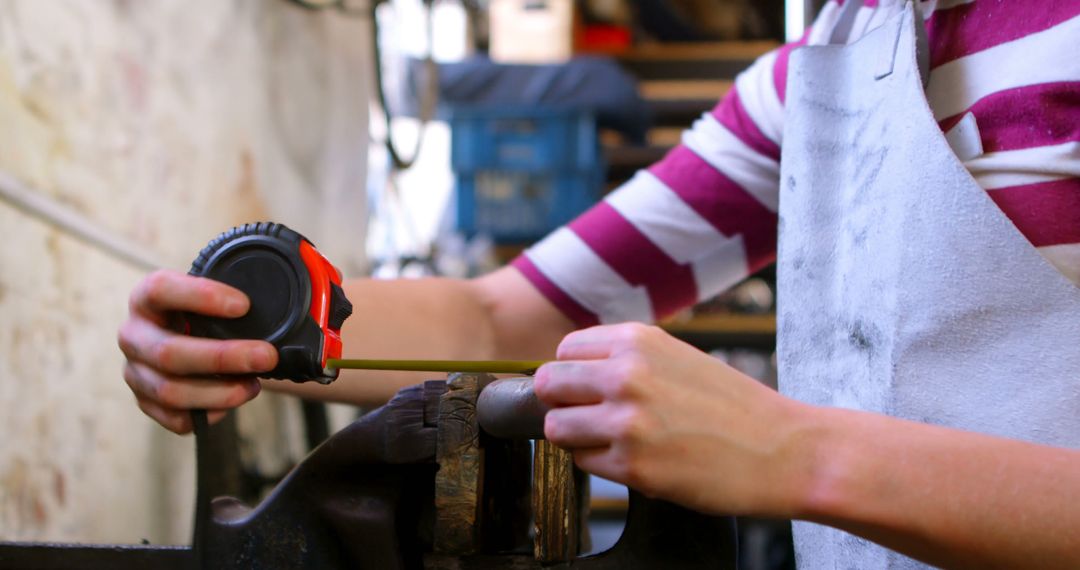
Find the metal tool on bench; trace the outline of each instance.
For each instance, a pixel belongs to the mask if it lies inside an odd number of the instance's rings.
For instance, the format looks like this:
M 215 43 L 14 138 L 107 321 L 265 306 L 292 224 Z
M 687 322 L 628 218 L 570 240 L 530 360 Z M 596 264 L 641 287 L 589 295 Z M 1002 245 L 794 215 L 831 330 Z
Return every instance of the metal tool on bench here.
M 0 543 L 0 567 L 76 566 L 85 568 L 146 567 L 163 568 L 353 568 L 398 569 L 579 568 L 592 569 L 677 568 L 735 568 L 735 531 L 733 518 L 709 516 L 631 492 L 625 529 L 617 545 L 604 553 L 578 558 L 582 495 L 568 456 L 545 442 L 537 442 L 535 462 L 528 439 L 543 439 L 544 406 L 534 396 L 531 378 L 496 378 L 484 373 L 455 371 L 447 380 L 435 380 L 401 390 L 388 404 L 367 414 L 323 443 L 299 463 L 258 506 L 250 507 L 231 497 L 208 498 L 204 484 L 218 466 L 208 452 L 211 442 L 203 414 L 196 414 L 198 492 L 193 547 Z M 340 288 L 340 274 L 301 236 L 277 224 L 258 224 L 230 230 L 209 245 L 194 263 L 192 272 L 220 279 L 245 291 L 252 298 L 252 316 L 225 323 L 189 317 L 189 331 L 224 338 L 263 338 L 275 344 L 283 356 L 274 377 L 327 382 L 336 378 L 338 369 L 353 365 L 378 369 L 401 369 L 411 364 L 399 361 L 340 361 L 340 328 L 351 307 Z M 435 370 L 469 366 L 489 371 L 529 372 L 541 362 L 479 363 L 412 361 L 412 369 Z M 564 470 L 545 470 L 561 452 Z M 279 307 L 282 298 L 294 304 Z M 274 334 L 251 334 L 254 329 Z

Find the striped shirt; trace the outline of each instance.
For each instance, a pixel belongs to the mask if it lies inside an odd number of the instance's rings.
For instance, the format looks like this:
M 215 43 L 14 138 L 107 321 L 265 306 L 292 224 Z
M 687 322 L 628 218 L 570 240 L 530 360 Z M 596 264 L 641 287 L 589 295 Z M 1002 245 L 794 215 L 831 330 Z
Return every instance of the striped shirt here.
M 683 134 L 681 144 L 568 225 L 557 230 L 512 262 L 551 302 L 580 326 L 625 321 L 654 321 L 710 297 L 775 260 L 779 177 L 788 58 L 799 45 L 821 45 L 830 41 L 844 0 L 830 0 L 801 40 L 768 53 L 737 77 L 733 90 Z M 974 116 L 983 149 L 964 161 L 966 168 L 1040 253 L 1074 283 L 1080 284 L 1080 0 L 925 0 L 920 2 L 930 45 L 930 75 L 925 94 L 942 130 L 948 132 L 970 113 Z M 854 19 L 845 41 L 849 44 L 884 22 L 897 2 L 866 0 Z

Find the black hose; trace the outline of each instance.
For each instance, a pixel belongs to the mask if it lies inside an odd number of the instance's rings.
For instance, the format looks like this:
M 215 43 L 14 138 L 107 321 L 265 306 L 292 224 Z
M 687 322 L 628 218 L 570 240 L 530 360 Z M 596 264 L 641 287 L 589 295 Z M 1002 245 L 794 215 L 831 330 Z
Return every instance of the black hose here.
M 210 447 L 208 437 L 208 420 L 206 410 L 197 409 L 191 411 L 191 415 L 196 443 L 196 495 L 192 542 L 192 560 L 195 568 L 207 568 L 206 561 L 204 557 L 207 530 L 209 525 L 210 507 L 210 485 L 208 476 L 210 467 Z

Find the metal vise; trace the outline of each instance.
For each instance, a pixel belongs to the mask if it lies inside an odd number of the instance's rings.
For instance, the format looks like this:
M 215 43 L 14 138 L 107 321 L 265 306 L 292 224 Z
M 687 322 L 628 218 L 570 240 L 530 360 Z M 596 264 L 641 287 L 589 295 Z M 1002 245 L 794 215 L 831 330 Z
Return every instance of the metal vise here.
M 366 415 L 324 442 L 286 476 L 266 499 L 252 509 L 231 498 L 199 499 L 192 547 L 0 544 L 0 567 L 71 565 L 86 567 L 125 567 L 130 564 L 160 568 L 327 568 L 415 569 L 562 568 L 607 569 L 660 568 L 736 568 L 736 540 L 734 518 L 708 516 L 631 491 L 625 530 L 616 545 L 604 553 L 578 557 L 586 541 L 587 480 L 574 468 L 569 454 L 541 440 L 532 445 L 529 440 L 542 438 L 543 408 L 532 393 L 531 379 L 496 380 L 488 375 L 454 374 L 446 381 L 431 381 L 401 390 L 388 404 Z M 200 440 L 199 479 L 215 468 L 202 451 L 210 442 Z

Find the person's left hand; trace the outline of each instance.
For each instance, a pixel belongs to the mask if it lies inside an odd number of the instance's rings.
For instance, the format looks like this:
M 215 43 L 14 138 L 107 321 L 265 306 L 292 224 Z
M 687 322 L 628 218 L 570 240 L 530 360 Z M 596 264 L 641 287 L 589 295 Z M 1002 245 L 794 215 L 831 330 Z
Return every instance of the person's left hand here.
M 647 495 L 672 501 L 697 510 L 716 513 L 792 516 L 801 478 L 799 458 L 808 453 L 801 444 L 806 406 L 785 398 L 744 374 L 653 327 L 634 324 L 595 327 L 569 334 L 558 347 L 557 360 L 540 367 L 535 378 L 535 392 L 552 409 L 545 418 L 546 439 L 572 451 L 577 465 L 588 472 L 623 483 Z

